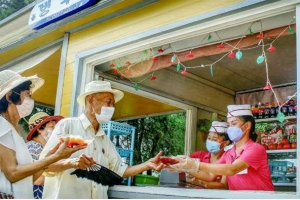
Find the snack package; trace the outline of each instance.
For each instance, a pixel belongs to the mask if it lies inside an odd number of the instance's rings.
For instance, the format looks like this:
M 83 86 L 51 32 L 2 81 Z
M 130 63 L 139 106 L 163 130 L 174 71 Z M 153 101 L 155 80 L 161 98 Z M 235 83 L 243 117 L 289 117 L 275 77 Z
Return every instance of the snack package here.
M 163 164 L 167 164 L 172 165 L 172 164 L 176 164 L 180 161 L 178 161 L 173 158 L 171 157 L 173 156 L 169 157 L 165 156 L 161 156 L 160 159 L 160 160 Z
M 292 122 L 287 122 L 289 123 L 285 124 L 284 128 L 284 132 L 287 139 L 288 137 L 288 139 L 290 143 L 297 142 L 297 133 L 296 135 L 297 131 L 296 130 L 297 126 L 296 121 L 290 121 Z
M 69 138 L 69 142 L 68 140 L 67 147 L 69 148 L 73 148 L 75 146 L 87 146 L 89 143 L 83 139 L 79 136 L 68 136 Z M 60 141 L 63 142 L 65 141 L 65 138 L 61 137 L 63 138 L 60 138 Z
M 281 143 L 281 142 L 283 138 L 283 130 L 282 128 L 277 126 L 278 127 L 276 127 L 268 133 L 269 132 L 262 132 L 261 135 L 261 144 L 263 145 L 267 145 L 269 150 L 276 149 L 277 144 Z

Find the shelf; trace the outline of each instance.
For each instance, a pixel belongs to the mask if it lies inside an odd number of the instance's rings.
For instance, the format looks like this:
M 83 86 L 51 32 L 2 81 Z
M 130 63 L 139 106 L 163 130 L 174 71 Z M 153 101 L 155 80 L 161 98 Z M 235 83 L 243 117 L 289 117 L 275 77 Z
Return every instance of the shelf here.
M 297 175 L 294 171 L 294 173 L 290 173 L 285 175 L 286 178 L 296 178 L 296 174 Z
M 269 160 L 290 159 L 296 159 L 297 157 L 296 149 L 287 149 L 283 150 L 266 150 L 267 154 L 268 154 L 268 158 Z
M 292 178 L 296 178 L 296 173 L 292 174 L 285 174 L 287 175 L 280 174 L 282 175 L 278 174 L 271 174 L 271 177 L 279 177 Z
M 279 183 L 273 182 L 273 185 L 276 186 L 296 186 L 296 183 L 292 182 L 293 183 Z
M 109 131 L 109 136 L 123 135 L 127 135 L 134 134 L 135 132 L 135 127 L 127 124 L 111 121 L 107 123 L 101 123 L 102 128 L 105 132 L 107 135 Z
M 283 149 L 281 150 L 266 150 L 267 154 L 284 153 L 296 153 L 297 151 L 297 149 Z
M 268 118 L 264 119 L 256 119 L 255 122 L 267 122 L 278 121 L 278 118 Z M 288 120 L 289 119 L 296 119 L 296 116 L 287 116 L 284 118 Z

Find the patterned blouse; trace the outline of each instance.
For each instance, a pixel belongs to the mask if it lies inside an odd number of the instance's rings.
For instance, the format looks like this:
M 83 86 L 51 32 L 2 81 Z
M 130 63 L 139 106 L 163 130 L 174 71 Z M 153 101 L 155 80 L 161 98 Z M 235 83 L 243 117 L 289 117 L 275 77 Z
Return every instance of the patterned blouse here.
M 34 162 L 38 160 L 39 160 L 40 153 L 42 152 L 43 148 L 43 147 L 40 143 L 30 140 L 32 141 L 30 141 L 26 143 L 29 151 L 32 157 L 33 161 Z M 35 199 L 42 199 L 43 190 L 43 186 L 41 185 L 34 185 L 33 188 L 33 194 Z

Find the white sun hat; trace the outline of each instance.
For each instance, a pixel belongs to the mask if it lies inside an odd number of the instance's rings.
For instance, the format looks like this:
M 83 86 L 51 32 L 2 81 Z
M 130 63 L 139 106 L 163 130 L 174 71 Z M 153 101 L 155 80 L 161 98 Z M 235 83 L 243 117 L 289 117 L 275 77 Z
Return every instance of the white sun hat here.
M 227 132 L 228 123 L 226 122 L 213 121 L 210 129 L 209 132 L 225 133 Z
M 115 103 L 119 101 L 123 98 L 124 94 L 122 91 L 116 89 L 112 89 L 111 87 L 111 83 L 107 81 L 92 81 L 85 86 L 85 92 L 82 94 L 78 96 L 77 101 L 80 105 L 85 106 L 85 99 L 88 95 L 96 93 L 107 92 L 114 94 Z
M 227 118 L 240 116 L 244 116 L 248 115 L 253 116 L 251 109 L 251 106 L 249 104 L 246 104 L 242 105 L 228 105 L 227 107 L 228 109 Z
M 11 70 L 2 70 L 4 71 L 0 71 L 0 99 L 1 99 L 10 91 L 14 88 L 27 81 L 31 81 L 32 83 L 31 88 L 32 93 L 33 93 L 39 89 L 44 83 L 44 79 L 37 77 L 37 75 L 30 76 L 28 77 L 24 77 L 17 73 Z

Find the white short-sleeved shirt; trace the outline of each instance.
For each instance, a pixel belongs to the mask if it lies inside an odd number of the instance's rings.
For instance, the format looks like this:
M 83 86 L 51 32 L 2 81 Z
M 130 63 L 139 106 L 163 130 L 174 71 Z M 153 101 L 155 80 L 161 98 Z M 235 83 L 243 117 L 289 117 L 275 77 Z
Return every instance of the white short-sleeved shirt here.
M 60 138 L 70 135 L 78 135 L 82 137 L 88 137 L 93 138 L 93 142 L 88 145 L 88 147 L 73 154 L 69 159 L 74 158 L 78 158 L 82 153 L 92 157 L 97 163 L 102 165 L 122 176 L 128 166 L 122 162 L 122 160 L 115 147 L 115 146 L 105 134 L 101 126 L 96 134 L 91 123 L 85 115 L 81 113 L 80 117 L 68 118 L 64 118 L 57 124 L 40 156 L 40 160 L 47 154 L 49 150 L 59 142 Z M 70 199 L 68 198 L 77 199 L 97 199 L 108 198 L 107 193 L 108 187 L 86 179 L 78 178 L 74 175 L 69 174 L 76 169 L 69 169 L 58 173 L 50 172 L 44 173 L 45 178 L 43 198 L 48 199 Z
M 0 144 L 16 152 L 16 158 L 19 165 L 32 163 L 32 159 L 23 138 L 19 135 L 15 129 L 7 120 L 0 116 Z M 33 197 L 32 186 L 33 188 L 33 177 L 31 176 L 25 178 L 19 181 L 12 184 L 10 182 L 0 168 L 0 191 L 9 194 L 13 194 L 15 199 L 32 199 Z

